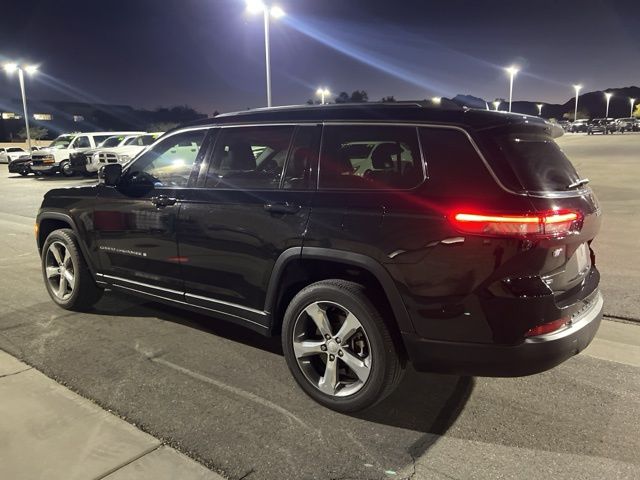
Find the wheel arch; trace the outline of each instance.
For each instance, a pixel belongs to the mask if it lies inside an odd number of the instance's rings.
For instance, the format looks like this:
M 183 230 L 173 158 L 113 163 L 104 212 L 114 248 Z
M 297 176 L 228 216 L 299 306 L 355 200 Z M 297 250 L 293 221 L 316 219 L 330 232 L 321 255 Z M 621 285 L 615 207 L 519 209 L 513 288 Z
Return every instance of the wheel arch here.
M 272 317 L 272 331 L 277 333 L 282 323 L 282 317 L 289 300 L 302 288 L 309 284 L 319 280 L 334 277 L 367 283 L 375 289 L 379 289 L 388 308 L 388 313 L 394 317 L 395 325 L 390 325 L 400 332 L 414 332 L 413 326 L 397 286 L 384 266 L 372 258 L 358 253 L 319 247 L 293 247 L 284 251 L 276 262 L 268 285 L 265 309 Z
M 43 212 L 38 215 L 36 223 L 37 225 L 37 233 L 36 237 L 38 252 L 42 255 L 42 248 L 47 237 L 54 231 L 60 229 L 69 228 L 74 232 L 78 246 L 91 273 L 95 277 L 96 270 L 85 242 L 80 234 L 76 224 L 72 217 L 64 213 L 58 212 Z

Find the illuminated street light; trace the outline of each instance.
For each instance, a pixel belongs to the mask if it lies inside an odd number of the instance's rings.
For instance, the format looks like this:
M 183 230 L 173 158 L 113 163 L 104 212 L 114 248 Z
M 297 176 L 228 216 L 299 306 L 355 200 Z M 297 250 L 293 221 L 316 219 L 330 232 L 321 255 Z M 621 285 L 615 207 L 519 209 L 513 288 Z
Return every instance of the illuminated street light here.
M 634 98 L 630 98 L 630 117 L 633 117 L 634 104 L 635 104 L 636 99 Z
M 606 103 L 606 107 L 605 118 L 608 118 L 609 112 L 609 110 L 610 100 L 613 94 L 609 92 L 607 92 L 606 94 L 605 92 Z
M 501 102 L 497 100 L 493 102 L 492 102 L 494 106 L 496 112 L 497 110 L 498 112 L 499 107 L 501 103 Z
M 247 11 L 252 14 L 257 14 L 262 12 L 264 17 L 265 52 L 266 83 L 267 93 L 267 106 L 272 107 L 271 92 L 270 52 L 270 35 L 269 31 L 270 23 L 270 17 L 277 18 L 282 18 L 285 14 L 284 10 L 278 6 L 271 6 L 267 5 L 260 0 L 247 0 L 246 3 Z
M 9 75 L 17 71 L 18 73 L 20 87 L 22 99 L 24 117 L 27 139 L 28 149 L 30 153 L 32 148 L 29 126 L 29 119 L 27 109 L 26 93 L 24 83 L 24 72 L 30 75 L 36 74 L 38 67 L 34 65 L 19 65 L 16 63 L 6 63 L 3 68 Z
M 519 72 L 519 70 L 516 66 L 512 66 L 505 69 L 510 76 L 509 102 L 509 107 L 508 111 L 511 112 L 512 110 L 512 99 L 513 87 L 514 79 L 515 75 Z
M 578 110 L 578 106 L 579 92 L 582 88 L 582 85 L 578 84 L 574 84 L 573 87 L 575 90 L 575 103 L 574 122 L 579 119 L 577 117 Z
M 330 91 L 326 88 L 323 88 L 321 87 L 317 89 L 316 94 L 321 97 L 321 104 L 325 105 L 325 97 L 329 96 L 330 95 Z
M 436 105 L 440 105 L 442 100 L 442 98 L 440 97 L 432 97 L 432 102 Z
M 542 114 L 542 112 L 543 104 L 537 104 L 538 111 L 538 115 L 541 116 Z

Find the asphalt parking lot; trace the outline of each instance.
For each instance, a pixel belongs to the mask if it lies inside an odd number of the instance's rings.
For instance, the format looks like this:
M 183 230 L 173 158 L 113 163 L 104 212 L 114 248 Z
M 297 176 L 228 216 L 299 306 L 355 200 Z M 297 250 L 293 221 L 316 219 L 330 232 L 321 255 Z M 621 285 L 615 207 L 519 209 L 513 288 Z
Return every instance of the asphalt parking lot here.
M 5 165 L 0 165 L 0 347 L 74 390 L 231 479 L 285 479 L 474 478 L 640 478 L 640 358 L 614 356 L 640 328 L 640 196 L 640 133 L 608 136 L 568 135 L 558 140 L 583 176 L 589 177 L 604 210 L 604 228 L 596 242 L 597 263 L 601 271 L 610 350 L 587 350 L 554 370 L 530 377 L 510 379 L 475 378 L 421 374 L 409 371 L 399 389 L 375 409 L 355 416 L 342 415 L 326 410 L 305 397 L 288 373 L 277 339 L 267 339 L 239 327 L 135 299 L 108 294 L 91 314 L 75 314 L 55 307 L 44 290 L 31 226 L 42 196 L 49 188 L 90 183 L 94 180 L 8 176 Z

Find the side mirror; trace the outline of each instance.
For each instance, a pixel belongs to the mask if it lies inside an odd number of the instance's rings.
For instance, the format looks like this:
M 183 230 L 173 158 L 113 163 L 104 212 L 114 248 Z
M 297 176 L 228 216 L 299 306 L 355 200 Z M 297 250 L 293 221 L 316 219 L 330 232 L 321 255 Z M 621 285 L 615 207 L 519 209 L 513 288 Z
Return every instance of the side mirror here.
M 101 182 L 102 183 L 107 186 L 113 187 L 117 186 L 122 176 L 122 165 L 117 163 L 109 164 L 104 166 L 100 169 L 98 177 Z

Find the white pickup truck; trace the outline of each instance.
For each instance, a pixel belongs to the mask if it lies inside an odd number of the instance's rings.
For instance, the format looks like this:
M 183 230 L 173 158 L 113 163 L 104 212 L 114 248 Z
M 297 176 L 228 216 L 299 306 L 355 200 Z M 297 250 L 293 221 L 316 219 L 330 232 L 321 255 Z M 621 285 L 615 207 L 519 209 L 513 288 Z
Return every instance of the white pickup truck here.
M 75 172 L 71 169 L 70 160 L 71 153 L 82 152 L 96 147 L 102 142 L 111 136 L 141 134 L 145 132 L 137 132 L 124 131 L 120 132 L 84 132 L 60 135 L 46 148 L 32 153 L 32 161 L 31 170 L 37 174 L 53 174 L 59 172 L 66 176 L 73 176 Z
M 86 172 L 97 172 L 103 166 L 108 163 L 118 163 L 125 164 L 155 142 L 164 132 L 155 132 L 135 136 L 128 139 L 120 146 L 112 148 L 98 150 L 87 159 Z

